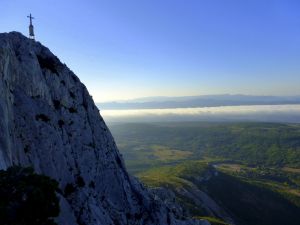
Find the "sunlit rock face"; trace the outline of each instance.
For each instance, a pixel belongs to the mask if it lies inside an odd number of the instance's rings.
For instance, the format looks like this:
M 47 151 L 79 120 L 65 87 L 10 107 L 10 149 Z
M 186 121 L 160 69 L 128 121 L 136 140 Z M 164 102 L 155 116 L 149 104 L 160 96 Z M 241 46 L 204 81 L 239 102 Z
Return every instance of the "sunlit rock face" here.
M 39 43 L 29 39 L 16 32 L 0 34 L 0 169 L 5 169 L 12 165 L 32 166 L 38 173 L 42 173 L 56 179 L 59 183 L 61 191 L 59 195 L 61 202 L 61 213 L 58 221 L 58 225 L 100 225 L 113 224 L 117 225 L 130 224 L 186 225 L 191 224 L 209 224 L 205 221 L 184 220 L 183 216 L 175 213 L 158 198 L 147 190 L 136 180 L 130 177 L 125 168 L 123 160 L 116 146 L 113 138 L 86 88 L 68 67 L 60 62 L 48 49 Z

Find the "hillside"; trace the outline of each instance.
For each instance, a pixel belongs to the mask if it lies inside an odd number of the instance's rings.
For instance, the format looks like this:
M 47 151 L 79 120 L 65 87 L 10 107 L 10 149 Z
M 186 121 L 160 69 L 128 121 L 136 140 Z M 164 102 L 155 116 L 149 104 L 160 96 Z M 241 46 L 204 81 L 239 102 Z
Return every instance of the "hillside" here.
M 219 169 L 215 169 L 204 162 L 198 161 L 188 161 L 173 166 L 167 166 L 155 168 L 149 170 L 138 174 L 138 177 L 147 185 L 151 187 L 163 187 L 172 190 L 176 195 L 177 200 L 195 217 L 200 218 L 206 218 L 216 224 L 220 224 L 257 225 L 281 225 L 283 224 L 296 225 L 300 223 L 299 217 L 300 209 L 300 192 L 298 198 L 293 197 L 298 201 L 298 204 L 285 197 L 281 193 L 274 191 L 268 186 L 261 179 L 247 178 L 241 174 L 232 174 L 225 170 Z M 273 182 L 269 177 L 268 183 Z M 218 223 L 214 218 L 219 218 Z

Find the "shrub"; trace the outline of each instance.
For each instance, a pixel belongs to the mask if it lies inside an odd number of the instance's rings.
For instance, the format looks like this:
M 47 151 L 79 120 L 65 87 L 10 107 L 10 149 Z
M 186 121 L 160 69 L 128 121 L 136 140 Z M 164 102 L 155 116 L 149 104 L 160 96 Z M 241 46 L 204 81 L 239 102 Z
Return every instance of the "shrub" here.
M 83 178 L 80 176 L 78 176 L 76 182 L 79 188 L 80 187 L 84 187 L 85 186 L 85 182 Z
M 73 99 L 77 98 L 76 97 L 74 93 L 70 91 L 69 93 L 71 98 Z
M 95 188 L 95 184 L 94 181 L 92 181 L 89 183 L 89 187 L 94 189 Z
M 42 69 L 46 69 L 50 70 L 53 74 L 54 73 L 58 75 L 58 72 L 56 68 L 57 67 L 56 62 L 53 58 L 49 57 L 46 58 L 42 56 L 38 55 L 37 54 L 38 61 L 40 65 L 40 66 Z
M 39 121 L 39 120 L 45 122 L 49 122 L 50 120 L 50 119 L 47 115 L 43 114 L 37 114 L 35 117 L 35 119 Z
M 70 109 L 69 107 L 69 112 L 72 113 L 77 113 L 77 109 L 73 107 L 71 107 Z
M 53 104 L 56 110 L 59 110 L 61 107 L 61 102 L 58 100 L 53 100 Z
M 68 183 L 65 187 L 64 192 L 64 194 L 66 197 L 75 192 L 76 190 L 73 184 L 72 183 Z
M 60 128 L 64 127 L 62 126 L 66 124 L 65 123 L 64 121 L 60 119 L 59 121 L 58 119 L 58 124 Z
M 59 214 L 59 201 L 55 193 L 58 189 L 58 183 L 54 180 L 46 176 L 35 174 L 32 168 L 24 168 L 16 166 L 7 169 L 7 171 L 0 170 L 0 217 L 1 225 L 53 225 L 57 224 L 53 221 L 53 217 L 57 217 Z

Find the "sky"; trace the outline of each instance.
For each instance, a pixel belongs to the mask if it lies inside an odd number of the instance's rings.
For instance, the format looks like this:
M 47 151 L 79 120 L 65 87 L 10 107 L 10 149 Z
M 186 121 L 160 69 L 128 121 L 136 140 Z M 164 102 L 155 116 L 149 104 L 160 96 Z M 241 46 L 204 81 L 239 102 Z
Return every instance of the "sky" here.
M 130 99 L 151 96 L 184 96 L 214 94 L 286 95 L 300 95 L 300 0 L 150 0 L 42 0 L 0 0 L 0 32 L 19 31 L 28 36 L 29 19 L 25 17 L 31 12 L 35 18 L 34 22 L 36 39 L 46 46 L 79 77 L 86 86 L 96 102 Z

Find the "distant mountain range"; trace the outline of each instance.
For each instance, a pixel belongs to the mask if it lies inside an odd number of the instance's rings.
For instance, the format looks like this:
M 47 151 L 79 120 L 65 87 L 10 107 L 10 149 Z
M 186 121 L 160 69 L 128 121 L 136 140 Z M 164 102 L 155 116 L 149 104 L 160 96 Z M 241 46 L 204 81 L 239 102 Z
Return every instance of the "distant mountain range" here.
M 228 94 L 224 95 L 211 95 L 193 96 L 171 97 L 149 97 L 136 99 L 125 101 L 106 102 L 102 103 L 97 103 L 98 107 L 103 110 L 122 109 L 155 109 L 178 108 L 187 108 L 204 107 L 227 106 L 254 105 L 272 105 L 295 104 L 300 104 L 300 96 L 263 96 L 241 95 L 231 95 Z

